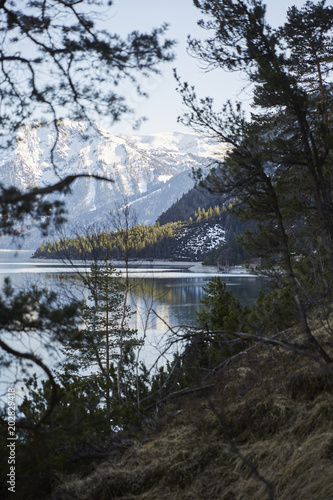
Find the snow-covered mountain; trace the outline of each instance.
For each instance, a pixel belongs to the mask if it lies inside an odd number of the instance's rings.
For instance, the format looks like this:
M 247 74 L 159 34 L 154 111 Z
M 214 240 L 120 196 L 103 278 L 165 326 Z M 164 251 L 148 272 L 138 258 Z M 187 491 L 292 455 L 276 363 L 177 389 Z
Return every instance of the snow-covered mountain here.
M 138 223 L 154 223 L 156 218 L 194 185 L 191 175 L 192 168 L 203 167 L 211 163 L 219 147 L 206 137 L 190 133 L 176 133 L 155 134 L 148 136 L 114 136 L 98 125 L 79 122 L 62 121 L 58 127 L 58 138 L 54 125 L 27 125 L 19 131 L 16 141 L 11 150 L 0 151 L 0 176 L 2 184 L 6 186 L 13 185 L 23 190 L 36 185 L 43 186 L 53 183 L 67 175 L 83 173 L 92 174 L 111 178 L 113 182 L 102 182 L 95 179 L 83 178 L 76 180 L 72 187 L 72 193 L 65 198 L 70 226 L 80 225 L 95 220 L 103 220 L 108 212 L 126 201 L 131 203 L 137 215 Z M 50 159 L 53 148 L 53 165 Z

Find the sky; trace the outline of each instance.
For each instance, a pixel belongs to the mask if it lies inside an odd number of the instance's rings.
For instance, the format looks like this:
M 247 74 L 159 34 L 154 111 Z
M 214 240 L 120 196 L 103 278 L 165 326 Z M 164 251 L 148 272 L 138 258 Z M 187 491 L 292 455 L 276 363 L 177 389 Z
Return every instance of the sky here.
M 135 110 L 136 117 L 145 116 L 148 118 L 136 132 L 127 119 L 123 119 L 111 127 L 107 127 L 109 131 L 118 135 L 145 135 L 163 132 L 190 132 L 190 129 L 177 122 L 177 117 L 185 111 L 180 97 L 176 90 L 176 82 L 173 75 L 173 68 L 176 68 L 181 79 L 195 86 L 198 97 L 213 97 L 217 111 L 228 99 L 235 101 L 242 101 L 245 110 L 250 108 L 251 96 L 249 90 L 241 91 L 246 85 L 245 77 L 237 73 L 227 73 L 222 70 L 207 72 L 200 66 L 200 62 L 187 54 L 186 49 L 186 41 L 189 34 L 194 37 L 204 39 L 206 32 L 197 26 L 197 21 L 202 18 L 202 14 L 193 4 L 193 0 L 114 0 L 111 13 L 105 24 L 106 28 L 123 36 L 134 30 L 148 32 L 164 23 L 169 23 L 169 28 L 166 37 L 177 40 L 177 45 L 174 50 L 176 56 L 175 60 L 160 67 L 161 75 L 152 77 L 148 80 L 143 78 L 139 80 L 143 88 L 149 95 L 148 99 L 137 97 L 135 93 L 129 86 L 125 85 L 123 91 L 127 98 L 131 107 Z M 267 0 L 267 19 L 274 28 L 284 23 L 287 8 L 295 5 L 300 8 L 306 0 Z

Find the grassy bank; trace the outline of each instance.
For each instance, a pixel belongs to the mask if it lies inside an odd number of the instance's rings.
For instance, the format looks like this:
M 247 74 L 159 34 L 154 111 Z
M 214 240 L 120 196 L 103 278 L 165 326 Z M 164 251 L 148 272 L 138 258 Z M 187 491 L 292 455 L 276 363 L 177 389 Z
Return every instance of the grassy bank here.
M 100 464 L 86 477 L 75 476 L 58 478 L 59 483 L 53 494 L 53 499 L 159 499 L 184 499 L 258 500 L 272 498 L 282 500 L 328 500 L 333 498 L 333 369 L 279 347 L 257 344 L 225 365 L 215 373 L 201 380 L 203 385 L 215 385 L 211 390 L 197 391 L 178 399 L 172 398 L 155 419 L 148 422 L 144 433 L 134 439 L 118 439 L 107 461 Z M 332 337 L 322 340 L 327 349 L 332 349 Z

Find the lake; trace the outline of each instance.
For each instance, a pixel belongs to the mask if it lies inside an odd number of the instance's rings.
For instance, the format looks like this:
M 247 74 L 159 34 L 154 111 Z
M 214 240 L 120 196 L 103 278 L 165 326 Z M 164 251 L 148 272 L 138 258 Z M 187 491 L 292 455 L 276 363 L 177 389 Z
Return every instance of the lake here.
M 200 302 L 204 294 L 203 288 L 213 276 L 219 275 L 226 284 L 227 289 L 232 290 L 243 304 L 251 305 L 255 301 L 259 291 L 265 287 L 266 282 L 262 277 L 234 273 L 221 275 L 212 267 L 204 267 L 197 263 L 179 263 L 161 262 L 152 264 L 148 262 L 138 262 L 129 271 L 129 275 L 132 286 L 129 299 L 131 307 L 135 312 L 132 317 L 130 326 L 138 330 L 139 337 L 145 339 L 145 345 L 140 354 L 147 365 L 151 366 L 164 349 L 171 335 L 170 328 L 174 331 L 187 325 L 195 326 L 197 313 L 203 308 Z M 70 291 L 73 281 L 73 269 L 58 261 L 54 260 L 31 259 L 31 251 L 16 251 L 0 250 L 0 286 L 2 287 L 6 276 L 10 277 L 14 286 L 25 289 L 31 283 L 39 283 L 44 287 L 62 294 L 64 285 Z M 170 352 L 160 358 L 160 363 L 165 362 L 165 358 L 170 358 Z M 85 273 L 82 263 L 78 263 L 78 268 Z M 34 346 L 34 350 L 38 351 L 38 341 Z M 48 361 L 52 363 L 53 358 Z
M 142 326 L 140 323 L 145 309 L 152 308 L 171 326 L 182 325 L 194 325 L 196 320 L 196 314 L 202 307 L 200 303 L 204 295 L 203 288 L 213 276 L 219 276 L 226 284 L 227 289 L 232 291 L 243 305 L 251 305 L 256 300 L 259 290 L 264 289 L 266 284 L 266 279 L 253 275 L 236 273 L 224 274 L 219 273 L 212 267 L 203 266 L 197 263 L 175 263 L 162 261 L 153 263 L 147 262 L 132 263 L 129 273 L 132 289 L 130 296 L 131 309 L 138 312 L 133 320 L 133 325 L 140 330 Z M 14 285 L 20 287 L 28 287 L 30 282 L 41 283 L 44 287 L 52 289 L 71 281 L 70 277 L 75 270 L 63 263 L 56 260 L 31 259 L 32 252 L 24 250 L 15 251 L 0 250 L 0 286 L 2 287 L 6 276 L 10 277 Z M 156 318 L 154 329 L 161 327 L 161 321 Z M 78 268 L 82 273 L 85 269 L 79 261 Z M 115 262 L 115 266 L 121 272 L 125 270 L 118 268 L 119 263 Z

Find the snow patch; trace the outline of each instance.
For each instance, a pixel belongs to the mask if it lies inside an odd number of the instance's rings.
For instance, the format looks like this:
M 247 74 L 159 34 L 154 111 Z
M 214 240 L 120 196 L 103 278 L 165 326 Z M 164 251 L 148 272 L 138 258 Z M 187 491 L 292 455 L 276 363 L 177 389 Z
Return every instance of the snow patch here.
M 191 256 L 194 258 L 201 256 L 218 246 L 222 245 L 226 240 L 226 231 L 218 222 L 212 225 L 208 222 L 202 225 L 196 226 L 190 226 L 184 229 L 180 235 L 176 238 L 178 241 L 178 249 L 175 256 L 180 257 Z
M 158 179 L 159 182 L 161 182 L 165 183 L 170 180 L 173 176 L 171 175 L 159 175 L 157 179 Z
M 147 183 L 145 182 L 139 182 L 138 184 L 139 192 L 142 193 L 146 193 L 147 191 Z

